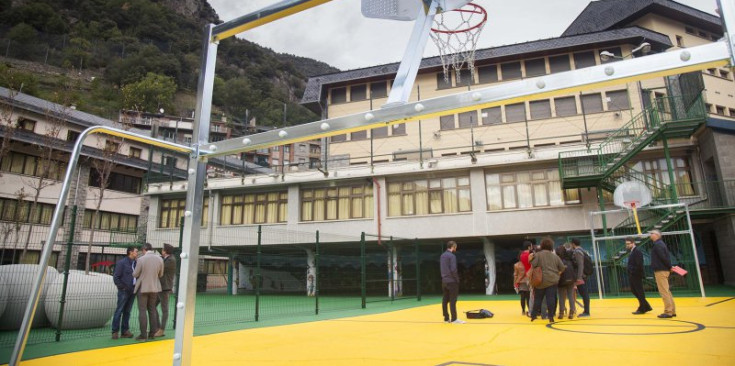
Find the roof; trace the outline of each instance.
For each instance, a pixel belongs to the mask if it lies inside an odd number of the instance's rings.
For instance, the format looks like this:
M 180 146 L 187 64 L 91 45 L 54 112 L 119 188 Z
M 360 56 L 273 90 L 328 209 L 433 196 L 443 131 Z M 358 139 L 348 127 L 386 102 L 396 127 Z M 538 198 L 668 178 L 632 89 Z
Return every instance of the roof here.
M 475 63 L 479 65 L 522 58 L 520 56 L 544 55 L 563 52 L 590 46 L 600 46 L 628 41 L 632 43 L 638 43 L 643 39 L 650 43 L 654 50 L 664 50 L 672 46 L 669 36 L 639 27 L 629 27 L 627 28 L 571 36 L 546 39 L 477 50 L 475 54 Z M 317 76 L 309 78 L 301 104 L 320 115 L 320 101 L 326 94 L 325 85 L 332 85 L 357 80 L 384 79 L 395 76 L 400 63 L 392 63 L 377 66 Z M 441 68 L 441 61 L 438 56 L 423 59 L 420 66 L 421 70 Z
M 0 102 L 10 104 L 17 108 L 48 116 L 62 119 L 66 122 L 74 124 L 84 128 L 95 126 L 119 127 L 119 123 L 42 99 L 27 94 L 16 92 L 6 88 L 0 87 Z M 230 158 L 226 160 L 222 158 L 217 157 L 210 159 L 221 166 L 236 170 L 240 170 L 243 166 L 243 162 L 238 159 Z M 148 162 L 141 167 L 139 159 L 128 159 L 125 157 L 121 157 L 118 162 L 124 165 L 131 166 L 147 170 Z M 246 171 L 254 173 L 269 173 L 273 170 L 251 163 L 245 162 Z M 144 135 L 148 134 L 149 131 L 136 128 L 129 128 L 127 131 Z M 94 157 L 96 149 L 89 148 L 85 146 L 82 153 Z M 31 136 L 26 136 L 23 140 L 28 143 L 39 142 Z M 70 146 L 60 147 L 61 150 L 71 151 L 74 147 L 69 142 Z M 19 134 L 18 139 L 22 138 Z
M 631 22 L 648 13 L 657 13 L 686 23 L 693 24 L 700 28 L 721 34 L 722 30 L 720 18 L 716 16 L 670 0 L 599 0 L 591 2 L 587 6 L 562 34 L 562 37 L 602 31 L 628 26 Z

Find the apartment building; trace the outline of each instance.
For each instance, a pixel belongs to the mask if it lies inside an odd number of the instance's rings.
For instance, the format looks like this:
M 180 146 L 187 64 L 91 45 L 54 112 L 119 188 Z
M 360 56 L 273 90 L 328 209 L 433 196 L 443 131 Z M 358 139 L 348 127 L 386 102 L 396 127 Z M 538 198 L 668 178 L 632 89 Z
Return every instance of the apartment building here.
M 492 108 L 448 114 L 418 122 L 381 127 L 329 138 L 323 145 L 320 172 L 293 172 L 280 176 L 255 176 L 248 180 L 225 179 L 208 181 L 209 218 L 200 244 L 234 252 L 255 244 L 255 226 L 262 225 L 288 232 L 368 233 L 416 239 L 425 260 L 436 260 L 446 239 L 458 241 L 463 292 L 491 293 L 511 291 L 512 268 L 523 241 L 552 236 L 558 244 L 577 236 L 589 247 L 590 230 L 608 230 L 589 220 L 589 212 L 612 207 L 612 192 L 618 182 L 634 179 L 644 182 L 662 202 L 688 202 L 691 206 L 698 261 L 705 284 L 735 284 L 735 240 L 735 148 L 735 85 L 731 68 L 715 68 L 697 73 L 616 85 L 530 101 L 512 101 Z M 465 70 L 446 79 L 438 57 L 423 59 L 409 100 L 418 101 L 523 79 L 584 68 L 713 42 L 722 37 L 720 18 L 672 1 L 662 0 L 592 1 L 560 37 L 477 50 L 474 73 Z M 301 103 L 327 119 L 377 109 L 386 102 L 397 67 L 398 63 L 311 77 Z M 151 210 L 163 214 L 169 201 L 182 199 L 183 190 L 151 190 Z M 624 264 L 610 250 L 599 255 L 606 272 Z M 614 159 L 605 166 L 593 165 L 612 154 L 602 149 L 615 144 Z M 263 243 L 276 246 L 287 240 L 274 235 Z M 646 228 L 658 227 L 666 218 L 656 216 Z M 167 229 L 149 227 L 149 235 Z M 614 217 L 612 226 L 627 218 Z M 426 281 L 434 283 L 439 280 L 428 275 Z M 682 107 L 687 118 L 677 114 Z M 592 161 L 590 170 L 581 166 Z

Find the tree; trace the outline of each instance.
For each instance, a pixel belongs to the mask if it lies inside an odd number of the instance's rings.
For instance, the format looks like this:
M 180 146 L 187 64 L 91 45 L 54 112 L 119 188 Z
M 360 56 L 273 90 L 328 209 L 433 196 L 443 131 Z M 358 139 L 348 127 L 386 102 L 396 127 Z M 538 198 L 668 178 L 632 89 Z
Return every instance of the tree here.
M 177 88 L 176 84 L 173 78 L 149 72 L 142 80 L 122 87 L 123 103 L 123 108 L 139 111 L 156 112 L 161 108 L 172 110 L 173 99 Z

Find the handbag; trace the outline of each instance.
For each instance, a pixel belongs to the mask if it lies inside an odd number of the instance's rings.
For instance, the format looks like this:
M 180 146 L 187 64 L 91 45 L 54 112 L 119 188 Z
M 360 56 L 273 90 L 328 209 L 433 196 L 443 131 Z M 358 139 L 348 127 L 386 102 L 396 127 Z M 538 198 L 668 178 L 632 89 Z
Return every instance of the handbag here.
M 542 269 L 539 265 L 539 267 L 535 267 L 530 270 L 530 275 L 529 277 L 531 286 L 536 287 L 540 286 L 543 280 L 543 274 Z
M 480 309 L 476 310 L 472 310 L 465 312 L 466 314 L 466 318 L 469 319 L 478 319 L 491 318 L 495 315 L 494 314 L 488 310 L 484 309 Z

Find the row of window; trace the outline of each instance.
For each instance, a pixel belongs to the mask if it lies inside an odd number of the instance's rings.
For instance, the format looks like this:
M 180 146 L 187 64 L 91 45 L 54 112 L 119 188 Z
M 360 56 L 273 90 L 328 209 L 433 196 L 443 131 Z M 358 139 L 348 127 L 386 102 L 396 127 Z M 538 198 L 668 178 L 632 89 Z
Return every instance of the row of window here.
M 715 34 L 704 31 L 703 30 L 688 26 L 685 27 L 685 32 L 688 34 L 697 36 L 701 38 L 707 39 L 712 41 L 716 41 L 721 37 Z
M 37 203 L 35 212 L 31 213 L 32 202 L 23 200 L 0 198 L 0 220 L 4 221 L 48 225 L 50 225 L 55 205 L 43 203 Z
M 271 192 L 268 193 L 228 195 L 222 197 L 220 220 L 221 225 L 259 224 L 264 223 L 271 223 L 286 222 L 287 218 L 287 192 Z
M 548 119 L 554 117 L 568 117 L 578 115 L 582 113 L 587 114 L 609 111 L 626 110 L 631 108 L 630 98 L 627 90 L 617 90 L 601 93 L 596 93 L 577 95 L 498 106 L 480 110 L 479 116 L 477 111 L 472 111 L 442 116 L 439 118 L 440 130 L 447 130 L 481 125 L 491 125 L 504 123 L 522 122 L 528 120 Z M 387 127 L 381 127 L 370 130 L 373 138 L 387 137 Z M 367 131 L 350 133 L 350 141 L 368 139 Z M 393 126 L 393 135 L 406 134 L 405 124 L 398 124 Z M 331 142 L 340 142 L 347 141 L 347 135 L 337 135 L 331 137 Z M 552 102 L 554 107 L 552 111 Z
M 106 189 L 136 194 L 140 194 L 142 183 L 142 178 L 115 172 L 111 172 L 108 179 L 108 184 Z M 101 178 L 98 171 L 95 169 L 91 169 L 89 179 L 89 186 L 96 187 L 101 187 Z
M 373 188 L 371 184 L 362 185 L 314 189 L 303 189 L 301 193 L 301 221 L 344 220 L 348 219 L 369 218 L 373 217 Z
M 34 212 L 31 210 L 33 203 L 30 201 L 4 198 L 0 198 L 0 220 L 5 221 L 46 225 L 50 225 L 52 220 L 54 210 L 56 206 L 54 204 L 38 203 Z M 110 212 L 100 211 L 96 227 L 97 229 L 102 230 L 130 232 L 134 232 L 137 230 L 138 216 Z M 83 227 L 88 229 L 92 228 L 92 210 L 86 210 L 84 216 Z
M 181 220 L 184 216 L 186 203 L 186 199 L 170 199 L 166 200 L 162 200 L 161 204 L 159 220 L 159 228 L 176 228 L 180 227 Z M 206 226 L 208 222 L 208 209 L 209 203 L 207 197 L 204 197 L 201 221 L 201 226 Z
M 125 232 L 136 232 L 138 224 L 138 215 L 132 215 L 124 214 L 102 211 L 100 211 L 96 220 L 95 228 L 99 230 L 103 230 Z M 85 210 L 83 221 L 83 228 L 90 229 L 93 227 L 92 223 L 92 219 L 94 212 L 93 210 Z
M 46 178 L 54 180 L 62 180 L 66 171 L 66 163 L 53 160 L 49 161 L 36 156 L 11 151 L 1 158 L 0 163 L 0 171 Z
M 703 71 L 707 74 L 714 76 L 723 78 L 729 80 L 733 80 L 730 78 L 731 74 L 730 71 L 726 69 L 720 68 L 710 68 Z
M 735 108 L 729 108 L 722 106 L 718 105 L 714 105 L 707 103 L 705 106 L 705 108 L 708 113 L 712 113 L 723 116 L 728 116 L 735 117 Z
M 380 81 L 376 82 L 372 82 L 367 84 L 353 85 L 349 87 L 350 101 L 363 101 L 369 99 L 374 99 L 386 97 L 388 94 L 388 81 Z M 347 103 L 347 87 L 330 88 L 330 98 L 331 104 Z

